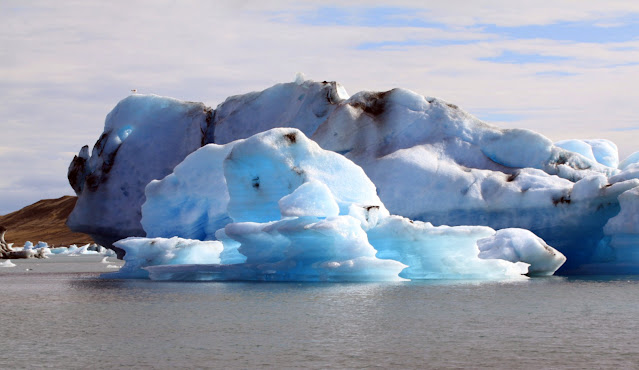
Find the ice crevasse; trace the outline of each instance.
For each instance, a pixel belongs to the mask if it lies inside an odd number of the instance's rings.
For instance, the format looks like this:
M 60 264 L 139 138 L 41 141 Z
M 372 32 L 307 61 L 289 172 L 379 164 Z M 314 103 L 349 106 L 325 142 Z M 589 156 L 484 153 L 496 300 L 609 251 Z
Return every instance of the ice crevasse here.
M 168 213 L 143 211 L 143 207 L 152 207 L 144 188 L 154 179 L 162 179 L 173 172 L 177 179 L 186 168 L 178 166 L 188 155 L 225 158 L 236 144 L 230 144 L 276 127 L 295 127 L 322 148 L 342 155 L 360 167 L 376 187 L 376 194 L 389 213 L 436 226 L 481 225 L 497 230 L 517 228 L 528 229 L 568 258 L 558 273 L 639 273 L 639 224 L 632 221 L 636 211 L 639 181 L 639 153 L 619 161 L 616 145 L 606 140 L 572 140 L 554 143 L 543 135 L 524 129 L 502 129 L 479 120 L 453 104 L 399 88 L 384 92 L 362 91 L 351 96 L 336 82 L 316 82 L 299 78 L 294 82 L 275 85 L 263 91 L 231 96 L 213 110 L 202 104 L 149 95 L 133 95 L 121 101 L 107 117 L 105 131 L 89 155 L 88 147 L 83 148 L 70 165 L 69 180 L 80 198 L 67 224 L 74 230 L 89 233 L 104 246 L 130 236 L 172 236 L 201 240 L 219 239 L 215 234 L 242 211 L 223 208 L 231 199 L 228 192 L 221 191 L 228 179 L 209 176 L 216 171 L 200 171 L 200 176 L 208 176 L 209 182 L 182 184 L 192 195 L 184 205 L 162 193 L 151 190 L 152 197 L 164 197 L 176 224 L 166 227 L 167 233 L 156 233 L 155 226 Z M 493 239 L 515 245 L 529 245 L 502 232 L 502 237 Z M 224 160 L 209 163 L 224 170 Z M 381 254 L 381 250 L 368 235 L 369 243 Z M 512 256 L 507 247 L 494 251 Z M 261 212 L 274 213 L 272 208 L 260 208 Z M 166 181 L 164 187 L 179 186 Z M 198 210 L 208 208 L 206 215 Z
M 512 229 L 511 255 L 506 256 L 493 229 L 480 226 L 436 227 L 431 224 L 391 215 L 377 195 L 375 186 L 360 167 L 341 155 L 321 148 L 297 129 L 277 128 L 224 145 L 208 144 L 190 155 L 162 180 L 154 180 L 146 186 L 146 201 L 142 208 L 142 224 L 147 232 L 147 238 L 134 237 L 115 242 L 116 246 L 126 251 L 124 267 L 112 277 L 147 277 L 159 280 L 255 280 L 278 281 L 388 281 L 404 279 L 496 279 L 517 278 L 524 274 L 551 274 L 566 260 L 562 255 L 526 230 Z M 480 258 L 479 240 L 487 253 L 487 258 Z

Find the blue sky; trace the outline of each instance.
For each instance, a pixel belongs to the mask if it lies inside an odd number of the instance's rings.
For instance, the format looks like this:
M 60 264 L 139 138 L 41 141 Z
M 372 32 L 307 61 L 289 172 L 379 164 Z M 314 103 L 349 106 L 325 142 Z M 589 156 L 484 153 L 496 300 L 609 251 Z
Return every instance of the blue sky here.
M 260 90 L 280 82 L 292 81 L 297 71 L 314 80 L 339 80 L 351 94 L 363 90 L 387 90 L 399 86 L 427 95 L 442 98 L 487 121 L 502 127 L 520 127 L 535 130 L 555 141 L 573 138 L 607 138 L 617 143 L 622 157 L 638 150 L 639 126 L 635 107 L 639 80 L 639 5 L 619 0 L 566 2 L 550 1 L 396 1 L 392 4 L 375 1 L 275 1 L 213 2 L 194 0 L 185 2 L 140 0 L 104 2 L 82 1 L 23 1 L 7 0 L 0 2 L 0 119 L 3 134 L 0 143 L 0 215 L 15 210 L 38 200 L 73 193 L 66 181 L 66 170 L 74 154 L 85 144 L 92 145 L 101 133 L 106 114 L 134 88 L 144 92 L 203 102 L 214 107 L 230 95 Z
M 572 43 L 610 43 L 636 41 L 639 36 L 639 17 L 635 14 L 631 14 L 614 18 L 592 19 L 585 21 L 562 21 L 554 23 L 540 25 L 536 24 L 517 26 L 501 26 L 490 24 L 480 26 L 484 32 L 497 34 L 506 37 L 514 39 L 542 39 L 571 42 Z

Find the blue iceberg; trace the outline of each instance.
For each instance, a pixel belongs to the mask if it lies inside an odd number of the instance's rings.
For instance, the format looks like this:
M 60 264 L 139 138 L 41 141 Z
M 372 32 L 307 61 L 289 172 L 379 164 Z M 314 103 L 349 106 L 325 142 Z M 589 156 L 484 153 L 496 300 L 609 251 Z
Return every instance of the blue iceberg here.
M 146 186 L 146 201 L 143 207 L 142 223 L 147 231 L 147 238 L 130 238 L 115 242 L 116 246 L 126 251 L 124 267 L 114 277 L 149 277 L 156 280 L 249 280 L 272 281 L 391 281 L 405 279 L 501 279 L 522 278 L 531 264 L 546 274 L 552 274 L 564 261 L 554 264 L 544 260 L 544 252 L 551 249 L 553 257 L 562 255 L 526 230 L 513 230 L 514 235 L 524 240 L 525 249 L 542 249 L 533 259 L 523 253 L 521 257 L 509 260 L 498 255 L 481 258 L 478 242 L 496 235 L 493 229 L 480 226 L 440 226 L 391 215 L 377 195 L 376 188 L 361 168 L 343 156 L 323 149 L 297 129 L 277 128 L 224 145 L 209 144 L 190 155 L 166 178 L 153 181 Z M 204 236 L 202 241 L 174 237 L 176 230 L 185 230 L 185 234 Z M 212 233 L 212 224 L 219 229 Z
M 239 222 L 279 222 L 291 217 L 315 217 L 319 214 L 355 217 L 370 213 L 344 207 L 360 203 L 336 196 L 339 182 L 324 178 L 307 180 L 284 171 L 282 164 L 253 156 L 255 163 L 273 170 L 272 176 L 286 178 L 286 184 L 270 189 L 262 177 L 251 177 L 250 187 L 256 185 L 272 192 L 270 199 L 243 198 L 251 189 L 227 187 L 227 182 L 242 172 L 219 176 L 230 165 L 225 161 L 239 142 L 276 127 L 294 127 L 322 148 L 349 159 L 373 183 L 380 205 L 380 218 L 396 216 L 435 227 L 475 225 L 494 230 L 527 229 L 568 258 L 557 273 L 639 273 L 637 246 L 638 224 L 633 222 L 639 177 L 639 154 L 635 154 L 619 162 L 616 146 L 607 140 L 573 140 L 555 143 L 536 132 L 520 129 L 501 129 L 481 121 L 451 103 L 398 88 L 385 92 L 359 92 L 351 97 L 338 82 L 316 82 L 299 78 L 295 82 L 276 85 L 263 91 L 233 96 L 212 110 L 201 104 L 148 95 L 134 95 L 121 101 L 107 117 L 105 131 L 90 155 L 86 146 L 70 165 L 69 178 L 80 199 L 67 223 L 73 230 L 89 233 L 104 246 L 129 236 L 179 237 L 197 240 L 223 240 L 226 225 Z M 367 237 L 381 259 L 384 242 L 375 241 L 367 228 Z M 525 245 L 510 238 L 497 238 L 513 247 Z M 186 166 L 188 154 L 202 158 Z M 514 254 L 498 248 L 506 259 Z M 296 196 L 293 190 L 308 182 Z M 183 196 L 170 196 L 179 189 Z M 324 185 L 333 193 L 332 202 Z M 349 173 L 347 179 L 360 178 Z M 408 277 L 410 268 L 401 273 Z M 339 213 L 334 215 L 336 202 Z M 395 260 L 410 266 L 405 260 Z

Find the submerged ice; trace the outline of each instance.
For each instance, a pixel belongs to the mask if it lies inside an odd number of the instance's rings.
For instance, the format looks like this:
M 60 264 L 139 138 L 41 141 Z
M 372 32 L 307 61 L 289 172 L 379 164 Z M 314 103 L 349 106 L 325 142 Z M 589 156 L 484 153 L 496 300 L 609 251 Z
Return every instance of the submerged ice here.
M 287 179 L 287 186 L 271 188 L 258 176 L 250 177 L 247 189 L 227 187 L 227 178 L 217 174 L 226 170 L 225 159 L 239 142 L 274 127 L 295 127 L 323 148 L 344 156 L 361 168 L 375 186 L 382 212 L 372 218 L 393 214 L 412 220 L 414 225 L 479 225 L 494 229 L 526 228 L 543 240 L 543 244 L 530 242 L 544 252 L 544 244 L 553 246 L 567 258 L 560 273 L 600 273 L 639 272 L 638 224 L 633 221 L 639 181 L 639 153 L 619 161 L 616 145 L 606 140 L 569 140 L 556 143 L 530 130 L 498 128 L 483 122 L 450 103 L 402 89 L 379 92 L 360 92 L 351 96 L 336 82 L 315 82 L 299 78 L 293 83 L 278 84 L 263 91 L 230 97 L 213 111 L 203 105 L 154 96 L 134 95 L 121 101 L 107 117 L 104 133 L 89 156 L 88 146 L 82 149 L 69 168 L 69 180 L 80 198 L 68 223 L 72 229 L 88 233 L 107 244 L 129 236 L 174 237 L 198 240 L 225 240 L 229 246 L 240 243 L 224 234 L 227 224 L 242 222 L 278 222 L 294 217 L 354 217 L 361 221 L 370 213 L 362 207 L 343 208 L 350 200 L 340 198 L 326 177 L 302 181 L 268 161 L 258 162 Z M 507 243 L 501 248 L 490 248 L 495 255 L 512 256 L 514 248 L 528 248 L 517 237 L 495 238 L 495 243 Z M 272 193 L 268 199 L 251 199 L 259 204 L 254 210 L 244 207 L 243 198 L 254 185 Z M 369 232 L 373 225 L 363 226 L 370 244 L 382 255 Z M 242 260 L 237 248 L 226 251 L 234 262 Z M 542 269 L 547 272 L 556 266 L 557 259 Z M 536 260 L 525 261 L 532 271 Z M 199 160 L 184 160 L 188 154 Z M 325 188 L 332 192 L 334 204 Z M 412 270 L 403 270 L 404 277 Z
M 360 167 L 341 155 L 321 148 L 297 129 L 278 128 L 224 145 L 209 144 L 190 155 L 170 175 L 147 185 L 142 221 L 148 238 L 129 238 L 117 242 L 116 246 L 126 251 L 125 266 L 115 275 L 121 277 L 146 277 L 162 280 L 363 281 L 387 281 L 405 279 L 493 279 L 516 278 L 528 272 L 528 265 L 534 264 L 542 273 L 551 274 L 562 264 L 544 263 L 543 251 L 532 257 L 521 252 L 521 258 L 481 257 L 478 241 L 496 234 L 492 228 L 467 226 L 446 227 L 390 215 L 377 194 L 375 186 Z M 520 230 L 519 238 L 524 250 L 551 248 L 530 233 Z M 175 237 L 176 230 L 184 230 L 184 234 Z M 183 239 L 196 236 L 206 240 Z M 553 250 L 553 256 L 562 254 Z

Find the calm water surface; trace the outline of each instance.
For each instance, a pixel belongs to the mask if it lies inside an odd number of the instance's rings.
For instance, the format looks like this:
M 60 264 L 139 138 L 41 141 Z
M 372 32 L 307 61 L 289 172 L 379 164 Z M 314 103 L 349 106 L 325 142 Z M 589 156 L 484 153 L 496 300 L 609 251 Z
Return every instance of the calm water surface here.
M 623 277 L 588 279 L 554 277 L 507 283 L 448 282 L 361 284 L 233 283 L 154 282 L 141 280 L 100 280 L 95 272 L 60 273 L 45 269 L 26 271 L 24 265 L 0 270 L 3 315 L 0 326 L 0 368 L 105 368 L 122 367 L 145 368 L 355 368 L 369 367 L 390 368 L 639 368 L 639 280 L 635 277 Z

